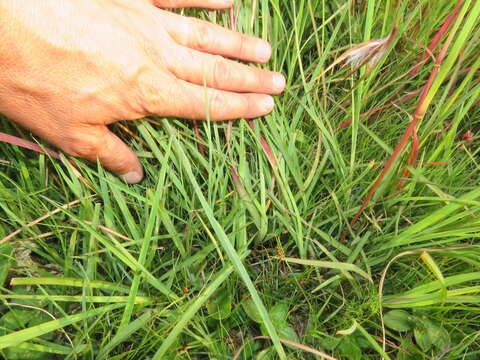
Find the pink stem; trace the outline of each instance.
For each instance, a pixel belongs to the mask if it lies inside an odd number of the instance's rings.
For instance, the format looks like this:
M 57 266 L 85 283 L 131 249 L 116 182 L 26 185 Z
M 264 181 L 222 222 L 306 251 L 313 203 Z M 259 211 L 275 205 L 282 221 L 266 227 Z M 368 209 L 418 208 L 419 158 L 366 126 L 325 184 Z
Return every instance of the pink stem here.
M 22 147 L 36 152 L 46 154 L 56 159 L 60 160 L 60 154 L 54 151 L 47 148 L 43 148 L 36 144 L 27 140 L 0 132 L 0 142 L 3 142 Z

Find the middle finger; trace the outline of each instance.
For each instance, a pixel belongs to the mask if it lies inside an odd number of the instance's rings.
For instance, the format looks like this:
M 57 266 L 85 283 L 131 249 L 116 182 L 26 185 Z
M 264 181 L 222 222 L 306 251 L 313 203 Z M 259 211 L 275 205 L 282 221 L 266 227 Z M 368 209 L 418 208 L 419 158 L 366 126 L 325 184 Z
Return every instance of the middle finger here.
M 169 67 L 170 71 L 178 78 L 196 84 L 227 91 L 270 94 L 278 94 L 282 92 L 285 86 L 285 79 L 282 74 L 246 65 L 218 56 L 207 54 L 181 46 L 178 46 L 175 50 L 175 55 Z

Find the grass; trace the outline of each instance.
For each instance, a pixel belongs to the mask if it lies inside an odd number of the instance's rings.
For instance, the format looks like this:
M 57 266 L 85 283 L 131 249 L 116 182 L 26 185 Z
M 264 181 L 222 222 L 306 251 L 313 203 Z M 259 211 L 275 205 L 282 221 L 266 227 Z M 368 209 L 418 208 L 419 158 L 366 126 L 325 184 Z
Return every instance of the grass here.
M 113 127 L 139 154 L 147 176 L 140 185 L 129 186 L 97 166 L 74 160 L 75 164 L 0 142 L 0 354 L 6 359 L 312 359 L 477 359 L 480 355 L 480 248 L 475 244 L 480 235 L 479 145 L 480 51 L 480 4 L 476 1 L 435 1 L 260 0 L 236 2 L 237 30 L 270 40 L 274 55 L 269 67 L 285 73 L 289 85 L 271 115 L 251 122 L 199 123 L 152 118 Z M 345 52 L 361 42 L 387 37 L 397 24 L 397 32 L 372 68 L 337 65 L 328 69 Z M 230 27 L 230 13 L 187 10 L 192 14 Z M 3 118 L 1 124 L 3 132 L 30 140 L 29 135 Z

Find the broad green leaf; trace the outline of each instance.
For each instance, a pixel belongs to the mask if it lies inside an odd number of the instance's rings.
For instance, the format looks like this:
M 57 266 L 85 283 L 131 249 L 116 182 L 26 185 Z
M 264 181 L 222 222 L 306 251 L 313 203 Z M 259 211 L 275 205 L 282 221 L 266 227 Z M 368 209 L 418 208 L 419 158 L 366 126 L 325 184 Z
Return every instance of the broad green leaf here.
M 412 320 L 413 320 L 412 316 L 408 312 L 401 310 L 392 310 L 384 315 L 384 319 L 385 325 L 394 330 L 401 332 L 412 330 L 413 326 Z
M 443 327 L 436 323 L 428 319 L 423 321 L 426 331 L 429 335 L 432 340 L 432 344 L 438 349 L 442 351 L 449 347 L 450 343 L 450 337 L 447 331 Z
M 274 324 L 278 324 L 284 322 L 286 322 L 288 314 L 289 308 L 289 306 L 287 302 L 281 302 L 283 301 L 276 303 L 269 311 L 270 316 Z
M 279 337 L 287 339 L 298 343 L 298 337 L 294 329 L 290 325 L 287 321 L 288 314 L 289 308 L 289 304 L 284 301 L 279 301 L 268 311 L 274 325 L 278 331 Z M 262 332 L 267 336 L 266 330 L 262 325 Z
M 297 334 L 293 328 L 286 322 L 284 322 L 276 329 L 278 329 L 279 337 L 295 342 L 299 343 L 299 339 Z
M 257 323 L 261 324 L 262 323 L 262 319 L 257 307 L 251 298 L 248 299 L 242 302 L 242 306 L 244 310 L 249 318 Z
M 319 341 L 320 346 L 323 348 L 327 350 L 333 351 L 340 343 L 343 339 L 342 337 L 336 336 L 323 336 Z
M 30 327 L 40 325 L 47 322 L 51 320 L 51 316 L 50 318 L 46 313 L 39 311 L 34 311 L 35 314 L 32 318 L 28 323 L 27 326 Z M 42 334 L 41 338 L 47 340 L 52 340 L 53 334 L 51 333 L 47 333 L 43 335 Z
M 273 348 L 268 348 L 261 351 L 256 355 L 255 360 L 273 360 L 272 349 Z
M 298 336 L 295 331 L 289 324 L 288 322 L 284 321 L 283 322 L 275 323 L 274 324 L 278 332 L 280 338 L 283 338 L 294 342 L 298 342 Z M 267 336 L 268 336 L 268 333 L 264 324 L 260 324 L 262 325 L 260 326 L 262 335 Z
M 433 339 L 431 338 L 431 334 L 427 329 L 423 320 L 421 323 L 417 325 L 414 329 L 414 334 L 415 340 L 417 344 L 422 350 L 422 351 L 426 352 L 431 349 L 431 348 L 433 344 Z
M 401 340 L 399 348 L 397 354 L 397 360 L 413 360 L 417 358 L 411 355 L 413 354 L 417 351 L 415 346 L 411 338 L 412 337 L 406 337 Z

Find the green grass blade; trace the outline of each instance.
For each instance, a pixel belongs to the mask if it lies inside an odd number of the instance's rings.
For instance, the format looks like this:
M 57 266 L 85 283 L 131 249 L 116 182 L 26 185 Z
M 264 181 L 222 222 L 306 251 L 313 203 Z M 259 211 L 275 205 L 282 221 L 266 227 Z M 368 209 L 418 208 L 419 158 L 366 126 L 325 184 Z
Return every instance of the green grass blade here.
M 0 349 L 2 349 L 13 346 L 17 346 L 19 344 L 36 338 L 40 336 L 86 319 L 96 316 L 100 316 L 106 313 L 124 306 L 124 304 L 115 304 L 102 307 L 77 314 L 64 317 L 60 319 L 54 320 L 22 330 L 17 331 L 7 335 L 0 336 Z

